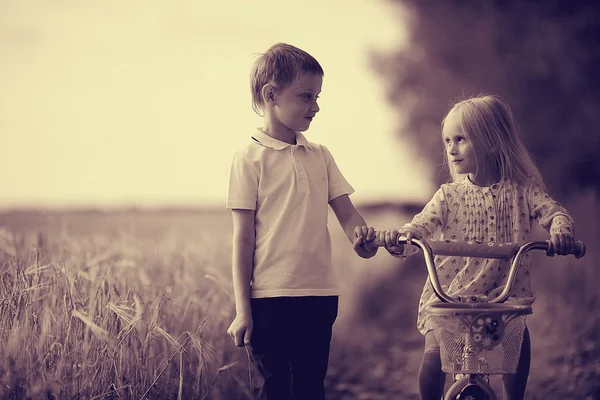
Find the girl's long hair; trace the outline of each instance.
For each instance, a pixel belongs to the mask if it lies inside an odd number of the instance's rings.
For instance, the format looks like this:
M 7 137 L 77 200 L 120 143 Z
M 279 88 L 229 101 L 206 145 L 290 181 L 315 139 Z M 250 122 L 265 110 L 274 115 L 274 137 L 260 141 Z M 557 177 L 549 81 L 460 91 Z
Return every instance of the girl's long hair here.
M 450 116 L 457 118 L 466 137 L 473 142 L 474 148 L 484 152 L 492 163 L 500 180 L 509 180 L 519 184 L 527 185 L 534 184 L 544 188 L 543 178 L 538 168 L 524 145 L 509 105 L 501 97 L 494 95 L 485 95 L 465 99 L 455 104 L 448 113 L 442 122 L 442 132 L 446 119 Z M 446 162 L 453 182 L 461 178 L 455 171 L 445 151 Z

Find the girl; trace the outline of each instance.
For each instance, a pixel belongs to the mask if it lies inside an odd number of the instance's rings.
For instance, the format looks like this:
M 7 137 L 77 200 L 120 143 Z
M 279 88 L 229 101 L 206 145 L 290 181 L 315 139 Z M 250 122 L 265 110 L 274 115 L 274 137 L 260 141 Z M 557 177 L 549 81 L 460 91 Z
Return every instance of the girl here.
M 463 100 L 454 105 L 442 122 L 442 137 L 446 149 L 445 154 L 451 177 L 451 183 L 443 184 L 423 210 L 399 231 L 395 230 L 380 231 L 376 234 L 393 256 L 406 257 L 417 252 L 413 246 L 393 246 L 393 240 L 399 233 L 409 238 L 432 238 L 438 233 L 442 240 L 455 240 L 510 243 L 531 241 L 532 221 L 537 220 L 550 234 L 556 255 L 567 255 L 573 250 L 574 241 L 573 220 L 565 209 L 546 194 L 541 174 L 522 143 L 509 106 L 498 96 L 482 96 Z M 496 297 L 502 290 L 506 282 L 509 264 L 504 260 L 436 256 L 435 261 L 440 281 L 448 295 L 483 294 Z M 424 355 L 419 373 L 419 383 L 422 399 L 441 399 L 446 376 L 441 370 L 439 347 L 424 309 L 428 304 L 438 300 L 427 278 L 419 304 L 417 324 L 419 330 L 425 337 Z M 503 376 L 505 399 L 523 399 L 530 367 L 530 338 L 526 328 L 524 335 L 519 363 L 516 374 Z M 525 259 L 521 267 L 513 290 L 508 301 L 519 304 L 532 304 L 535 299 L 530 283 L 530 259 Z

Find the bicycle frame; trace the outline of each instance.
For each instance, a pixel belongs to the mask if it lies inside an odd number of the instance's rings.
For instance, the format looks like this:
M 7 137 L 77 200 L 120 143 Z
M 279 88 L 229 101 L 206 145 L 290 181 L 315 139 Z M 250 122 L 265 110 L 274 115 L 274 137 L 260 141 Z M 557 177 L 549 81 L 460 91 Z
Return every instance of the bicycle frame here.
M 413 239 L 409 242 L 406 237 L 399 236 L 395 239 L 396 245 L 401 246 L 411 244 L 421 249 L 426 263 L 428 273 L 433 290 L 442 303 L 437 303 L 433 308 L 431 304 L 425 308 L 428 313 L 437 312 L 442 313 L 444 308 L 452 309 L 452 304 L 460 304 L 460 309 L 464 310 L 495 313 L 500 309 L 523 315 L 531 313 L 531 306 L 515 306 L 501 305 L 509 296 L 516 279 L 519 267 L 524 256 L 532 250 L 542 250 L 549 256 L 555 255 L 550 241 L 539 241 L 529 242 L 520 246 L 516 243 L 502 244 L 472 242 L 442 241 L 428 241 L 424 239 Z M 434 260 L 434 255 L 453 256 L 458 256 L 512 260 L 505 287 L 495 298 L 488 298 L 484 296 L 453 297 L 444 292 L 439 280 Z M 443 398 L 447 400 L 456 400 L 458 395 L 466 398 L 496 400 L 496 396 L 489 384 L 489 374 L 465 373 L 454 373 L 455 380 Z M 469 365 L 472 355 L 468 338 L 464 345 L 461 365 Z M 585 246 L 580 240 L 574 247 L 573 255 L 577 258 L 584 257 L 586 250 Z M 385 245 L 377 240 L 368 243 L 372 247 Z M 456 375 L 462 375 L 458 380 Z

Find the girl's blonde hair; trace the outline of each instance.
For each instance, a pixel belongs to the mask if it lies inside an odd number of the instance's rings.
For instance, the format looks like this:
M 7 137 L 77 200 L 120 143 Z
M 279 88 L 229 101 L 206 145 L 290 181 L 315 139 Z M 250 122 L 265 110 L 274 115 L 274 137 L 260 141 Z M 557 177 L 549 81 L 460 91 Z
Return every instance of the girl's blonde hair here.
M 462 100 L 454 105 L 442 121 L 442 132 L 447 119 L 451 116 L 459 123 L 465 136 L 474 143 L 474 148 L 484 152 L 495 167 L 500 180 L 510 180 L 516 183 L 525 185 L 534 184 L 544 187 L 542 175 L 523 143 L 516 123 L 509 105 L 501 97 L 494 95 L 483 95 Z M 452 166 L 447 154 L 445 153 L 446 161 L 453 181 L 460 179 Z

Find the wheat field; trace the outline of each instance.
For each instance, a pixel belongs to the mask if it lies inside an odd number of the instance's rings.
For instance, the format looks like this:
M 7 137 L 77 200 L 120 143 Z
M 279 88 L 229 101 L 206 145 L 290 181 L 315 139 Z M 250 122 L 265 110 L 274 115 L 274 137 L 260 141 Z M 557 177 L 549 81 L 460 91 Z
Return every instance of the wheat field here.
M 234 312 L 230 275 L 231 217 L 225 210 L 198 210 L 144 211 L 12 211 L 0 215 L 0 399 L 250 399 L 246 353 L 234 347 L 225 332 Z M 404 262 L 391 258 L 383 251 L 370 261 L 356 257 L 333 216 L 330 220 L 334 260 L 341 284 L 340 311 L 334 329 L 330 366 L 326 383 L 329 399 L 417 399 L 417 374 L 423 342 L 415 327 L 417 301 L 425 278 L 423 263 L 417 258 Z M 588 243 L 588 255 L 583 259 L 541 257 L 533 277 L 538 299 L 528 322 L 532 336 L 533 358 L 527 399 L 600 399 L 600 322 L 596 311 L 600 305 L 598 285 L 600 274 L 596 266 L 599 214 L 589 216 L 589 210 L 596 210 L 597 198 L 587 194 L 567 203 L 578 223 L 578 237 Z M 400 211 L 364 211 L 368 223 L 383 228 L 398 226 L 409 218 Z M 496 389 L 500 380 L 493 378 Z

